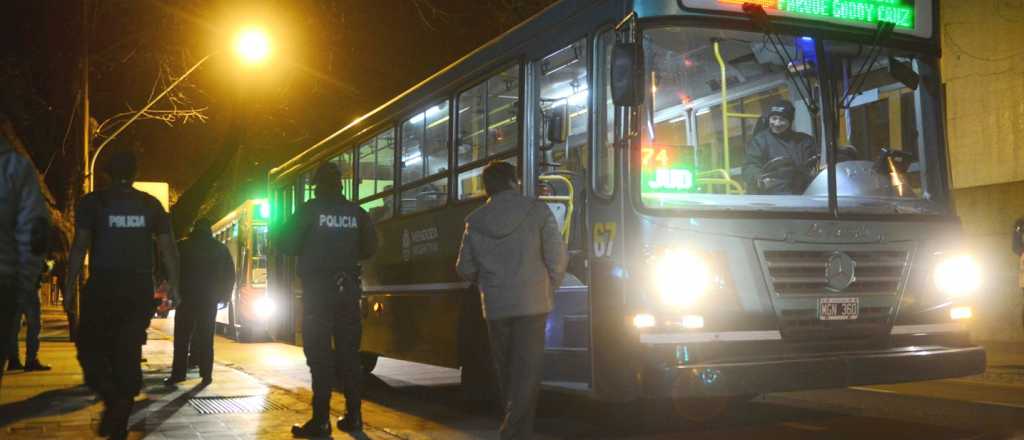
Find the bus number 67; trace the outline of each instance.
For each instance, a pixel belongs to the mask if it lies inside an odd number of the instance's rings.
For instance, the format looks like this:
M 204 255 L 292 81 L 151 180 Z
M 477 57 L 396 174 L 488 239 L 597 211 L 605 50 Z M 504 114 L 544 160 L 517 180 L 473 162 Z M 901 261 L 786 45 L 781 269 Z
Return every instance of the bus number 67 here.
M 617 227 L 617 223 L 596 223 L 594 226 L 593 236 L 594 248 L 594 253 L 596 257 L 611 257 L 613 253 L 613 248 Z

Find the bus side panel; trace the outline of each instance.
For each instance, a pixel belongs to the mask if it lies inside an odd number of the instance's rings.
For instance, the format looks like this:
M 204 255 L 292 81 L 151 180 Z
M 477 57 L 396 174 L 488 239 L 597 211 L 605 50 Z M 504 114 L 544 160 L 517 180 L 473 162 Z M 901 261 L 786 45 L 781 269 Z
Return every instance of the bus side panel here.
M 362 351 L 398 359 L 449 367 L 460 367 L 460 347 L 465 346 L 461 333 L 468 316 L 479 317 L 481 313 L 478 300 L 475 307 L 467 306 L 468 285 L 455 274 L 455 265 L 464 228 L 464 219 L 480 203 L 471 202 L 384 221 L 377 225 L 380 246 L 374 258 L 363 264 L 364 314 Z
M 387 357 L 453 368 L 459 367 L 458 342 L 459 313 L 463 296 L 459 291 L 433 291 L 427 292 L 387 294 L 369 294 L 365 296 L 363 330 L 361 351 L 370 352 Z

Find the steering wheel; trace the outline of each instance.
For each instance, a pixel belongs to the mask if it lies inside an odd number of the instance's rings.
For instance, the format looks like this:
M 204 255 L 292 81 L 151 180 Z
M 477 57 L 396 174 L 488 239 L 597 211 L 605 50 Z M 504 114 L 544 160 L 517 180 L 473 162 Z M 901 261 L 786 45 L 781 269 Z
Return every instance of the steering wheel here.
M 757 177 L 756 181 L 758 188 L 758 192 L 762 194 L 770 194 L 778 192 L 779 188 L 785 187 L 790 182 L 795 171 L 796 167 L 792 160 L 786 157 L 777 157 L 770 160 L 763 165 L 761 174 Z

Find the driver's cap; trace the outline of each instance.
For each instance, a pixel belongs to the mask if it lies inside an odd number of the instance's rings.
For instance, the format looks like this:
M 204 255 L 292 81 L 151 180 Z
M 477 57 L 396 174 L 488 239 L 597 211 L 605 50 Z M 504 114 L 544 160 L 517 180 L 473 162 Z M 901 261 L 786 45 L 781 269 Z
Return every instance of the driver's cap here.
M 766 116 L 779 115 L 785 117 L 788 121 L 792 122 L 794 118 L 795 109 L 792 103 L 787 100 L 778 100 L 770 105 L 766 114 Z

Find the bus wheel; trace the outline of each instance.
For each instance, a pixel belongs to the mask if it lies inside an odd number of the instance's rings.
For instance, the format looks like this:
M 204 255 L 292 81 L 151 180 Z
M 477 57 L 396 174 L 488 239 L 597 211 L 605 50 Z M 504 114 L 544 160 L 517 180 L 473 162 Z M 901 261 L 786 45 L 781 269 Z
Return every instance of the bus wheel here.
M 373 371 L 376 366 L 378 361 L 379 355 L 375 353 L 365 352 L 360 352 L 360 361 L 364 375 L 369 375 Z

